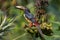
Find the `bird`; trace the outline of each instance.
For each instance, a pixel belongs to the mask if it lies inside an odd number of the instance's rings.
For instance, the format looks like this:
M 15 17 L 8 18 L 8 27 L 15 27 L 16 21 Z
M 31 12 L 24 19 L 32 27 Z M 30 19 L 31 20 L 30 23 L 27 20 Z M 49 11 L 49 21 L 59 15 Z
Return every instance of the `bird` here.
M 39 33 L 41 36 L 43 40 L 45 40 L 44 35 L 42 32 L 42 30 L 40 28 L 40 24 L 37 22 L 35 17 L 34 16 L 27 7 L 21 6 L 16 6 L 16 8 L 24 11 L 24 16 L 27 21 L 32 23 L 32 26 L 34 24 L 39 32 Z
M 19 9 L 24 10 L 24 14 L 25 12 L 24 16 L 27 21 L 32 23 L 36 26 L 39 25 L 39 24 L 33 14 L 31 14 L 30 10 L 28 8 L 21 6 L 15 6 Z

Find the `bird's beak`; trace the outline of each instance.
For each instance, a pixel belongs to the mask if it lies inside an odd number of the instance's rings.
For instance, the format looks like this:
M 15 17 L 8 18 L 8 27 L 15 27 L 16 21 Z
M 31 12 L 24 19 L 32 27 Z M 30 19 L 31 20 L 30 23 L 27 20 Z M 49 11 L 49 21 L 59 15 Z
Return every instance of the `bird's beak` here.
M 26 8 L 22 6 L 16 6 L 17 10 L 18 9 L 24 10 Z
M 16 8 L 20 8 L 19 9 L 23 7 L 21 6 L 16 6 Z

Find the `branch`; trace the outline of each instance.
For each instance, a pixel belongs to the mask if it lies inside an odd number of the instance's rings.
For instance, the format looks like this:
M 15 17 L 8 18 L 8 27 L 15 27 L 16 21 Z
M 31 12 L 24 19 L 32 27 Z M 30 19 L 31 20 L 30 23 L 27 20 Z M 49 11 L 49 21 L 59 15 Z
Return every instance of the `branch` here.
M 54 23 L 60 25 L 60 22 L 56 21 L 58 22 L 54 21 L 51 21 L 51 23 Z
M 17 40 L 17 39 L 22 37 L 26 35 L 28 33 L 25 33 L 21 35 L 13 39 L 13 40 Z

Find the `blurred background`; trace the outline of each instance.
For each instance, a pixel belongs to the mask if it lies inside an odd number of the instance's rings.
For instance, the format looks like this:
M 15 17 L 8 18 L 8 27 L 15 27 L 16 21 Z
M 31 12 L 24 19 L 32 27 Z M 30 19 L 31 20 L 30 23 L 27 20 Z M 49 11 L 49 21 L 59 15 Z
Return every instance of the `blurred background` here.
M 30 9 L 31 13 L 33 13 L 34 15 L 35 11 L 34 9 L 35 9 L 34 3 L 36 3 L 34 1 L 36 0 L 0 0 L 0 30 L 3 29 L 4 29 L 4 30 L 0 32 L 0 36 L 1 34 L 0 39 L 3 40 L 32 40 L 32 37 L 30 36 L 31 35 L 25 32 L 23 27 L 27 22 L 24 17 L 23 14 L 25 13 L 23 11 L 15 8 L 16 5 L 21 5 L 25 6 Z M 48 0 L 49 4 L 48 9 L 47 7 L 47 12 L 50 16 L 51 15 L 50 21 L 51 21 L 53 25 L 52 24 L 53 28 L 53 30 L 52 28 L 54 35 L 52 36 L 45 36 L 46 40 L 60 40 L 60 0 Z M 38 40 L 40 40 L 39 37 Z M 5 21 L 4 22 L 4 20 L 5 20 Z M 4 25 L 3 26 L 3 24 L 4 24 Z

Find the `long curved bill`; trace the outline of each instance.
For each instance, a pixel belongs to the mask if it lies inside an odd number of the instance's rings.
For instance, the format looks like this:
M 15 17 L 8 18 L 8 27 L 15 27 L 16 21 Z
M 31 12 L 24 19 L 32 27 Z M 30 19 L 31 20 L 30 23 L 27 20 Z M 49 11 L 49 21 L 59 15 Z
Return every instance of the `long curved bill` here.
M 16 6 L 16 8 L 24 10 L 25 9 L 27 9 L 23 6 Z

